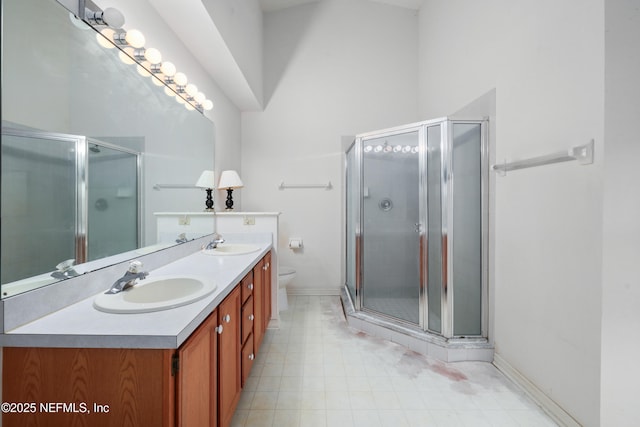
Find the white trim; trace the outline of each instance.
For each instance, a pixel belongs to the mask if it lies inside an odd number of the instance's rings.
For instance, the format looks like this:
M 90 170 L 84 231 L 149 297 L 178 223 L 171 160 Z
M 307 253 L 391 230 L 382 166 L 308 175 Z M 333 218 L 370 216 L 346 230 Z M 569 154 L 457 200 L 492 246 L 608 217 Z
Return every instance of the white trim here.
M 508 378 L 516 384 L 532 399 L 557 423 L 561 426 L 570 427 L 580 427 L 580 424 L 568 413 L 521 373 L 507 362 L 506 360 L 496 353 L 494 357 L 493 365 L 499 370 Z
M 296 288 L 289 286 L 287 290 L 288 295 L 293 296 L 298 296 L 296 295 L 305 296 L 341 296 L 341 288 L 304 288 L 298 287 Z

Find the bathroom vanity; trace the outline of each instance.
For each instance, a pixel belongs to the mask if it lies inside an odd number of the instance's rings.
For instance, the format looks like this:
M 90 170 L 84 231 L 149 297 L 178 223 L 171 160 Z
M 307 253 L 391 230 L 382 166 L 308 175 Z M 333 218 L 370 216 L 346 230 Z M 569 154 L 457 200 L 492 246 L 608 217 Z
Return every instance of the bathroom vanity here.
M 231 256 L 209 256 L 200 251 L 151 272 L 150 276 L 181 272 L 209 276 L 216 281 L 217 288 L 211 295 L 190 304 L 166 310 L 147 313 L 123 314 L 106 313 L 96 310 L 89 298 L 3 334 L 3 373 L 2 394 L 4 402 L 2 424 L 7 427 L 32 425 L 99 426 L 178 426 L 189 427 L 230 425 L 243 386 L 249 374 L 271 316 L 271 243 L 261 245 L 254 253 Z

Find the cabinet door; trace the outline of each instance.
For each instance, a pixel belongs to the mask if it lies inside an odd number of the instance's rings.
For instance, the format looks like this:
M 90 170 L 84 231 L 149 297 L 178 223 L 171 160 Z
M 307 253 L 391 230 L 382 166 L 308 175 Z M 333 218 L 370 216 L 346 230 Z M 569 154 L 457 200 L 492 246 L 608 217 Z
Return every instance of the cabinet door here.
M 253 270 L 254 282 L 254 287 L 253 291 L 254 295 L 254 351 L 257 353 L 260 347 L 264 333 L 264 330 L 262 326 L 264 323 L 264 305 L 263 300 L 265 295 L 263 283 L 264 261 L 260 260 L 255 266 Z
M 241 390 L 241 346 L 240 342 L 241 338 L 240 330 L 241 326 L 240 308 L 241 296 L 241 290 L 238 285 L 218 307 L 218 370 L 219 374 L 218 395 L 218 408 L 219 426 L 224 427 L 229 426 L 239 399 Z
M 2 425 L 12 427 L 33 426 L 120 427 L 124 426 L 139 427 L 155 426 L 172 427 L 175 422 L 174 402 L 175 392 L 175 383 L 171 373 L 171 358 L 174 350 L 93 348 L 17 348 L 5 347 L 2 353 L 2 397 L 5 402 L 26 403 L 36 404 L 36 408 L 24 406 L 29 412 L 8 412 L 2 414 Z
M 217 425 L 217 407 L 216 403 L 217 387 L 217 338 L 216 329 L 218 317 L 215 310 L 198 328 L 180 348 L 177 353 L 178 361 L 178 369 L 176 377 L 176 413 L 177 427 L 212 427 Z
M 254 350 L 253 339 L 252 335 L 249 340 L 245 343 L 242 349 L 242 386 L 244 387 L 246 381 L 250 373 L 253 363 L 255 357 Z

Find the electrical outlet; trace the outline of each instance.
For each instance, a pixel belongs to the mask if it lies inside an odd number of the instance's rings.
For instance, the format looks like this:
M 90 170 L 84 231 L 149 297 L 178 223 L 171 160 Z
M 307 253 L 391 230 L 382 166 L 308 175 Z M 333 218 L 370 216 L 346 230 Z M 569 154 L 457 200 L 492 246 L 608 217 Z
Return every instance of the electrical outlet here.
M 251 216 L 244 216 L 243 220 L 243 224 L 246 225 L 255 225 L 255 217 Z
M 179 218 L 179 225 L 190 225 L 190 218 L 188 216 L 184 216 Z

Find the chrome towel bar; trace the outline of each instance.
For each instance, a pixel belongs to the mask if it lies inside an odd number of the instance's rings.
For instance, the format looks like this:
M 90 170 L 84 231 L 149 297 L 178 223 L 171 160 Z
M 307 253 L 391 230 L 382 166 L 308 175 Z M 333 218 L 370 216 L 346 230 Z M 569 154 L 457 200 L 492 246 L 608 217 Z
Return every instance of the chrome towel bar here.
M 279 190 L 290 189 L 303 189 L 318 188 L 327 190 L 331 190 L 333 187 L 331 181 L 326 184 L 286 184 L 282 180 L 278 187 Z
M 579 146 L 575 146 L 565 151 L 561 151 L 546 155 L 510 162 L 505 162 L 501 164 L 495 164 L 490 168 L 495 171 L 501 176 L 505 176 L 506 172 L 521 169 L 546 165 L 551 164 L 576 160 L 581 165 L 585 165 L 592 164 L 594 160 L 594 140 L 592 139 L 589 143 Z

